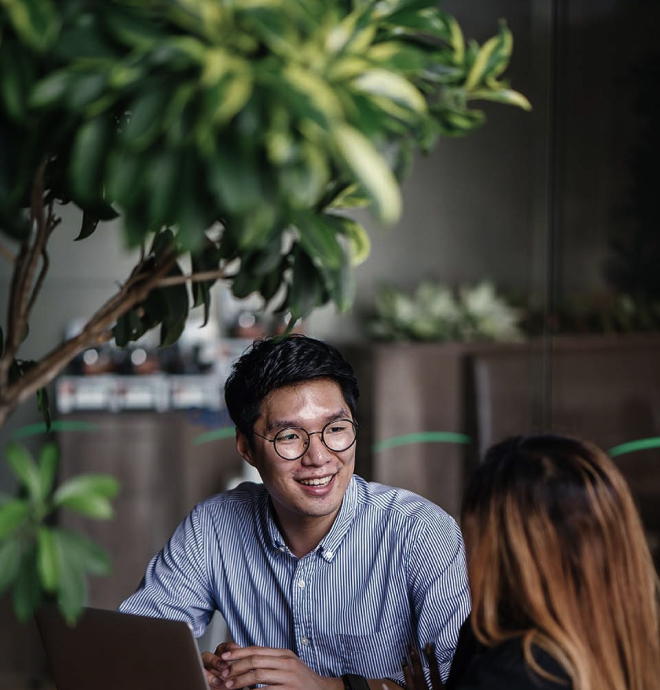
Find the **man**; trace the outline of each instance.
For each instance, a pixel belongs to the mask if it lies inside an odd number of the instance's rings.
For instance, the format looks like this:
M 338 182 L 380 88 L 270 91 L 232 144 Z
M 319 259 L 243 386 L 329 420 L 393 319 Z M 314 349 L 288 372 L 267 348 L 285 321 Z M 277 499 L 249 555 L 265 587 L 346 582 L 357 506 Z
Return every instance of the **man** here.
M 257 341 L 235 364 L 224 389 L 228 411 L 236 426 L 236 446 L 242 457 L 259 471 L 263 484 L 246 483 L 197 505 L 148 567 L 138 591 L 122 604 L 121 611 L 186 620 L 200 636 L 216 608 L 223 615 L 233 640 L 201 655 L 210 687 L 233 690 L 261 684 L 291 690 L 397 690 L 403 682 L 402 664 L 410 644 L 419 649 L 433 642 L 441 672 L 446 678 L 460 627 L 470 608 L 463 542 L 457 523 L 437 506 L 409 492 L 366 482 L 354 474 L 358 388 L 352 369 L 332 345 L 305 336 L 295 335 L 286 338 Z

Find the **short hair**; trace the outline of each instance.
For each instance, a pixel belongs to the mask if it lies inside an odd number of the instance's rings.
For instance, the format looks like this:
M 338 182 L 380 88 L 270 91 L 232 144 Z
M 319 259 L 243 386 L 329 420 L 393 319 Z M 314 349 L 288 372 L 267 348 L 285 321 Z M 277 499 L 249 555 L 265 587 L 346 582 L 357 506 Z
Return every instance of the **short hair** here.
M 337 348 L 326 342 L 299 334 L 293 334 L 286 337 L 275 337 L 256 340 L 252 345 L 234 364 L 225 385 L 225 399 L 229 414 L 236 427 L 253 443 L 253 425 L 261 413 L 261 403 L 271 391 L 316 379 L 331 379 L 339 385 L 345 402 L 355 419 L 359 388 L 352 367 L 344 358 Z
M 568 671 L 574 690 L 651 689 L 660 677 L 658 580 L 637 509 L 624 478 L 603 450 L 588 442 L 556 435 L 517 436 L 491 447 L 466 488 L 462 517 L 473 603 L 472 624 L 477 639 L 490 646 L 521 635 L 526 660 L 529 665 L 544 676 L 532 653 L 534 644 L 551 654 Z

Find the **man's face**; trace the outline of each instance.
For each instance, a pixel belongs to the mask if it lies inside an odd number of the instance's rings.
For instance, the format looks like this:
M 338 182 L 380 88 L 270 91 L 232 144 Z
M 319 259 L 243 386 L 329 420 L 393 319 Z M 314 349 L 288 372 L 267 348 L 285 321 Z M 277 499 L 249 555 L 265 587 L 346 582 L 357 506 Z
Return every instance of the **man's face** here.
M 297 460 L 285 460 L 276 453 L 274 444 L 255 435 L 253 449 L 245 437 L 239 433 L 237 439 L 238 450 L 245 459 L 258 470 L 272 500 L 276 512 L 285 530 L 298 523 L 304 524 L 309 517 L 316 523 L 326 522 L 329 529 L 339 509 L 353 472 L 355 459 L 355 445 L 342 452 L 331 451 L 323 444 L 320 434 L 312 434 L 306 452 Z M 283 428 L 298 427 L 310 432 L 320 431 L 330 421 L 353 418 L 337 383 L 329 379 L 315 379 L 292 386 L 274 390 L 262 401 L 261 412 L 254 426 L 254 432 L 271 439 Z

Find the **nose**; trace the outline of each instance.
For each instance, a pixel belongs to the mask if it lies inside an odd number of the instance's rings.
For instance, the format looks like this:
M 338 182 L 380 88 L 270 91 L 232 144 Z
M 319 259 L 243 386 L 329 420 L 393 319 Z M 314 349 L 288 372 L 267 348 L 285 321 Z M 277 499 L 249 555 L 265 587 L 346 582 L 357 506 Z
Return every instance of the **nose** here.
M 309 433 L 309 444 L 304 454 L 301 459 L 302 464 L 312 466 L 319 466 L 325 464 L 330 459 L 330 452 L 322 441 L 321 432 L 319 431 Z

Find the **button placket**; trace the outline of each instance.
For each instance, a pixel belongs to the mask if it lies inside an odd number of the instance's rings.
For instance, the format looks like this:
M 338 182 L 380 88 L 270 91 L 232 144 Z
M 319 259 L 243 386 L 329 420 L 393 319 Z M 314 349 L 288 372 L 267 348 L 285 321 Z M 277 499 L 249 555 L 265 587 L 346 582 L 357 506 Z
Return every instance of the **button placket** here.
M 316 668 L 315 657 L 313 653 L 313 641 L 310 636 L 309 620 L 310 616 L 310 595 L 311 575 L 309 565 L 309 559 L 301 559 L 298 563 L 292 578 L 292 591 L 294 626 L 296 638 L 296 645 L 299 657 L 311 668 Z

